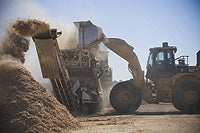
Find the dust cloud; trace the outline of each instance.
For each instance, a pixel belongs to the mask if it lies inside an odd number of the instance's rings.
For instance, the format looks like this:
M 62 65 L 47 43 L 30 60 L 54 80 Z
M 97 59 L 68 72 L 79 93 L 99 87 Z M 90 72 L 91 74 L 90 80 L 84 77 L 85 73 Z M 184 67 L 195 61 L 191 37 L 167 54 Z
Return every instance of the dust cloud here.
M 59 31 L 62 31 L 62 35 L 61 36 L 57 38 L 59 47 L 61 49 L 74 49 L 78 48 L 78 33 L 75 26 L 71 25 L 66 23 L 58 22 L 51 21 L 50 24 L 51 22 L 51 27 L 55 28 L 54 27 Z

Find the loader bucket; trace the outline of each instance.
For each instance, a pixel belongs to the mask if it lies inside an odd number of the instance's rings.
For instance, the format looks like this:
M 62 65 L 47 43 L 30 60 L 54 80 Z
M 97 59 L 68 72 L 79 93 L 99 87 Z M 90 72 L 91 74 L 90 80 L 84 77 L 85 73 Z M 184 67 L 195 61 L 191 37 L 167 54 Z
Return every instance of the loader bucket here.
M 97 45 L 95 44 L 99 44 L 102 40 L 101 41 L 103 34 L 102 29 L 99 27 L 98 27 L 95 25 L 90 21 L 81 21 L 77 22 L 74 22 L 74 23 L 77 27 L 78 28 L 79 48 L 91 47 Z

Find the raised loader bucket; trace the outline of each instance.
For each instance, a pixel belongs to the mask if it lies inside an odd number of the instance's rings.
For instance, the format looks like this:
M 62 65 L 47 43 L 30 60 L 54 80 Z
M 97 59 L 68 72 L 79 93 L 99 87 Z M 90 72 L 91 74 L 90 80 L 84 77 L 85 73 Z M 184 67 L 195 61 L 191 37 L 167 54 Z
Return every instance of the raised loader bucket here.
M 81 48 L 90 47 L 95 46 L 95 45 L 100 43 L 102 40 L 103 33 L 101 28 L 95 25 L 90 21 L 78 21 L 80 22 L 75 22 L 73 23 L 77 26 L 78 30 L 79 48 Z

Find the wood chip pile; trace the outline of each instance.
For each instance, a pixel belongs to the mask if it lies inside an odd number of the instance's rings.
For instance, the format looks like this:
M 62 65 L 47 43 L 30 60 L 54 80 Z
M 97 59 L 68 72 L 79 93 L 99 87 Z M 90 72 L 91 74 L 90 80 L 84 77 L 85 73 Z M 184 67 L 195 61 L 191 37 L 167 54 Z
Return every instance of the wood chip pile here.
M 17 62 L 13 61 L 3 60 L 5 61 L 0 61 L 0 118 L 0 132 L 3 133 L 18 133 L 16 132 L 23 133 L 44 132 L 48 133 L 53 132 L 63 132 L 67 131 L 71 129 L 76 129 L 80 126 L 79 122 L 75 120 L 69 112 L 66 107 L 59 103 L 54 96 L 37 82 L 33 78 L 28 71 Z

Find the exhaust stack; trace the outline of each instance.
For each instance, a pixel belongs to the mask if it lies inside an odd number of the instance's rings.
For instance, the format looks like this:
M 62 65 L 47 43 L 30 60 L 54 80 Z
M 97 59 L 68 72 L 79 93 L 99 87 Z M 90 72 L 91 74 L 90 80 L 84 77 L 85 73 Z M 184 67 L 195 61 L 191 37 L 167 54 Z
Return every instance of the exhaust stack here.
M 197 66 L 200 66 L 200 49 L 197 53 Z

